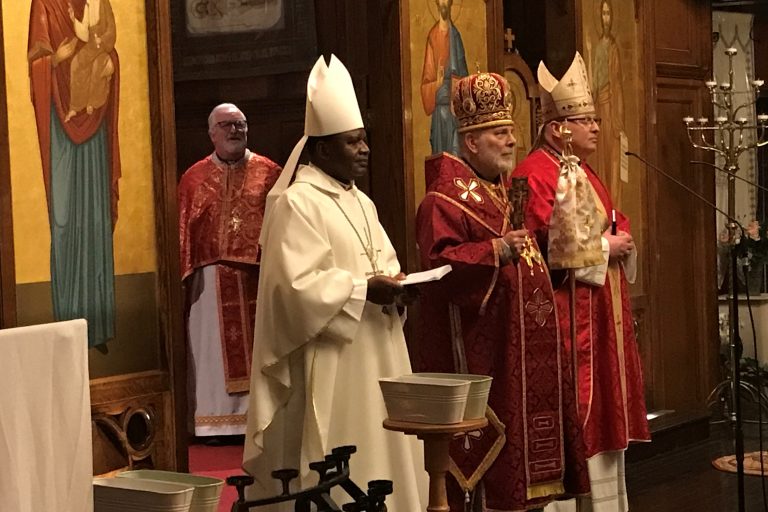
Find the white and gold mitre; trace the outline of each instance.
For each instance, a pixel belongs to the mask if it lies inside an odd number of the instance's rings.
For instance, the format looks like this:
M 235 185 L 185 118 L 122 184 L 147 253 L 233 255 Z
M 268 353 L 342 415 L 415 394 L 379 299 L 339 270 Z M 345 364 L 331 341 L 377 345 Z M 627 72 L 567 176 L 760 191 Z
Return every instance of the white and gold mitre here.
M 335 55 L 331 55 L 329 66 L 322 56 L 318 59 L 311 71 L 307 85 L 307 94 L 305 120 L 305 136 L 321 136 L 337 134 L 364 127 L 352 80 L 348 70 Z
M 538 79 L 543 121 L 544 122 L 566 117 L 594 114 L 595 109 L 585 64 L 580 54 L 576 52 L 570 67 L 559 81 L 551 74 L 543 62 L 540 62 L 537 72 Z
M 307 92 L 304 135 L 294 147 L 277 181 L 267 195 L 263 222 L 266 226 L 275 201 L 289 186 L 308 137 L 318 137 L 337 134 L 356 129 L 364 128 L 362 118 L 351 77 L 347 69 L 336 56 L 332 54 L 328 66 L 322 56 L 317 60 L 310 73 L 307 85 Z M 263 245 L 266 230 L 262 229 L 260 241 Z

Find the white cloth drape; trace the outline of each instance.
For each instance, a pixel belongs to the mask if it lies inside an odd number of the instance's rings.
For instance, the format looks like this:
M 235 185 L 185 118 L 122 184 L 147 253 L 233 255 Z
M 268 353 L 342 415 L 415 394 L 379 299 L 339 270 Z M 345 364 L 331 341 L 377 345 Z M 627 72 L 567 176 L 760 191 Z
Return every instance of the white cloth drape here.
M 92 444 L 86 320 L 79 320 L 10 329 L 0 331 L 0 412 L 0 510 L 16 512 L 91 512 L 93 508 L 92 487 Z

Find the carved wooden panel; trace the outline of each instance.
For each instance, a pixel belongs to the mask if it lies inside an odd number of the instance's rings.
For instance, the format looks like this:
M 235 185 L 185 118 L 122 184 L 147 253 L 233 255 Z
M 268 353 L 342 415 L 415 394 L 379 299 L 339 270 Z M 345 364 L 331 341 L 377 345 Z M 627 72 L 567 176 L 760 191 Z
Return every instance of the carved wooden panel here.
M 710 45 L 711 21 L 709 3 L 696 0 L 654 0 L 650 13 L 653 18 L 656 67 L 660 76 L 700 78 L 704 78 L 711 65 L 712 58 Z
M 653 392 L 656 407 L 684 409 L 702 404 L 709 391 L 714 354 L 717 344 L 717 325 L 715 275 L 714 213 L 711 208 L 678 185 L 650 169 L 650 202 L 654 205 L 653 234 L 653 270 L 651 278 L 654 302 L 656 338 L 654 342 Z M 681 118 L 686 115 L 701 115 L 705 104 L 704 92 L 697 81 L 661 79 L 657 81 L 656 120 L 655 132 L 666 134 L 656 140 L 655 162 L 667 172 L 705 197 L 714 199 L 714 177 L 710 171 L 690 165 L 689 161 L 696 157 L 682 127 Z
M 94 442 L 94 474 L 103 474 L 125 469 L 149 468 L 160 469 L 180 469 L 176 462 L 173 398 L 169 389 L 168 375 L 164 372 L 142 372 L 142 373 L 91 380 L 91 402 Z

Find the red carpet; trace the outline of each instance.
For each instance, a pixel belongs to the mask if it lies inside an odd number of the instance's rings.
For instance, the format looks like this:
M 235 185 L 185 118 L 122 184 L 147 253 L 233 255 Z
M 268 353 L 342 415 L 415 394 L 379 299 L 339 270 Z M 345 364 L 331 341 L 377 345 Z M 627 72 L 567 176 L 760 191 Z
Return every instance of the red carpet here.
M 189 446 L 189 467 L 190 473 L 218 478 L 224 480 L 229 476 L 243 474 L 241 467 L 243 452 L 243 445 L 208 446 L 203 444 L 194 444 Z M 236 489 L 225 484 L 219 505 L 218 512 L 230 512 L 232 504 L 237 498 Z

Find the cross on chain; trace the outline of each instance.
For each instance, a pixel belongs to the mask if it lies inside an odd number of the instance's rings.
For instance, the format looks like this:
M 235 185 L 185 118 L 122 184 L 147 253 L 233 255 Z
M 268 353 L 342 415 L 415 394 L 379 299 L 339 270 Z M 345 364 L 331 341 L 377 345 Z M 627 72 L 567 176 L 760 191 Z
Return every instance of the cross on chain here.
M 365 252 L 359 254 L 366 256 L 369 260 L 372 267 L 372 271 L 364 273 L 367 276 L 374 276 L 384 274 L 378 267 L 376 263 L 378 258 L 378 254 L 382 251 L 374 248 L 371 244 L 365 248 Z
M 381 251 L 381 250 L 375 248 L 373 244 L 373 240 L 370 231 L 365 227 L 364 232 L 368 243 L 364 245 L 364 252 L 359 254 L 367 257 L 372 267 L 372 271 L 365 274 L 367 276 L 374 276 L 383 274 L 383 271 L 380 270 L 377 265 L 378 255 Z

